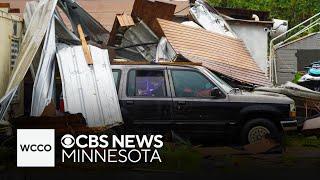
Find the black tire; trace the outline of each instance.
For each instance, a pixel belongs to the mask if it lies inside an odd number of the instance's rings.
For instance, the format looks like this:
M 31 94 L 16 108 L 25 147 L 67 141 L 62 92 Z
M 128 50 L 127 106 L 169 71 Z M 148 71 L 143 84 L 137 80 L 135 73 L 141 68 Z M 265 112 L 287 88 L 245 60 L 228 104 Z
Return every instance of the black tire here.
M 281 141 L 281 134 L 279 130 L 275 124 L 271 121 L 267 119 L 261 118 L 256 118 L 258 119 L 253 119 L 246 122 L 242 129 L 240 137 L 241 137 L 241 143 L 245 145 L 246 144 L 250 144 L 249 135 L 249 133 L 253 128 L 258 127 L 263 127 L 267 129 L 267 130 L 271 133 L 265 136 L 272 139 L 273 139 L 277 141 Z

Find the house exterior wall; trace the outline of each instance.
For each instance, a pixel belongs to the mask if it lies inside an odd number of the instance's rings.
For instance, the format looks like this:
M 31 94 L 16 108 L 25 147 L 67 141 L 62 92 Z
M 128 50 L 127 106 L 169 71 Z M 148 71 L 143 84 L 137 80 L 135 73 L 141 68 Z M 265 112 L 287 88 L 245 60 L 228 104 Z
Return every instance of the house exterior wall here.
M 23 26 L 22 19 L 16 16 L 12 15 L 0 10 L 0 42 L 1 46 L 0 51 L 0 98 L 2 98 L 5 94 L 9 80 L 12 69 L 14 65 L 14 61 L 18 54 L 19 48 L 21 42 L 22 34 L 22 30 Z M 23 115 L 24 110 L 23 109 L 23 84 L 19 89 L 14 99 L 13 104 L 14 108 L 12 108 L 13 114 L 19 115 Z
M 239 38 L 243 40 L 248 50 L 255 61 L 261 69 L 263 72 L 267 73 L 267 66 L 268 44 L 268 31 L 266 31 L 267 25 L 263 24 L 251 23 L 232 23 L 228 22 L 233 31 L 237 34 Z
M 278 82 L 279 85 L 282 84 L 286 83 L 288 81 L 292 81 L 294 78 L 295 74 L 297 71 L 297 63 L 296 56 L 297 50 L 295 49 L 288 49 L 290 50 L 284 49 L 280 49 L 276 51 L 276 55 L 277 69 L 276 67 Z
M 318 61 L 317 51 L 320 51 L 320 33 L 314 33 L 316 34 L 311 34 L 290 43 L 283 45 L 277 49 L 275 53 L 276 57 L 277 75 L 278 83 L 279 85 L 284 83 L 288 81 L 292 81 L 293 80 L 295 75 L 298 71 L 302 71 L 304 66 L 310 64 L 310 58 L 312 59 L 313 58 L 309 55 L 312 51 L 311 56 L 315 55 L 314 58 L 315 61 Z M 305 61 L 302 57 L 308 57 Z M 306 53 L 304 55 L 300 54 L 302 53 Z M 305 62 L 300 62 L 303 61 Z

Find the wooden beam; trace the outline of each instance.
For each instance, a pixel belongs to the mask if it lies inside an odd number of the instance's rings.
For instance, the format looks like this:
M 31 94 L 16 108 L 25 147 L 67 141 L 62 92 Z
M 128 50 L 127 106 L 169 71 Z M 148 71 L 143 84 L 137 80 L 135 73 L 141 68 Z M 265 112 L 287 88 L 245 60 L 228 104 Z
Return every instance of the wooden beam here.
M 10 3 L 0 3 L 0 8 L 10 8 Z
M 80 24 L 79 23 L 77 27 L 81 42 L 85 58 L 88 65 L 92 65 L 93 63 L 93 61 L 89 47 L 85 38 L 85 36 L 83 32 L 83 30 Z

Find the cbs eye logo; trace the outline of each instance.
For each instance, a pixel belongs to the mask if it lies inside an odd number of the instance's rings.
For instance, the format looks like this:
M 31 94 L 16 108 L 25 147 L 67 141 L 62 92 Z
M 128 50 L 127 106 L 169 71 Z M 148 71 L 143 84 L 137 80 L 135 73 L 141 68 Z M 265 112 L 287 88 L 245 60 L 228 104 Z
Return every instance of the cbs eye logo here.
M 72 148 L 74 146 L 75 142 L 75 140 L 73 136 L 69 134 L 64 135 L 61 139 L 61 143 L 64 148 Z

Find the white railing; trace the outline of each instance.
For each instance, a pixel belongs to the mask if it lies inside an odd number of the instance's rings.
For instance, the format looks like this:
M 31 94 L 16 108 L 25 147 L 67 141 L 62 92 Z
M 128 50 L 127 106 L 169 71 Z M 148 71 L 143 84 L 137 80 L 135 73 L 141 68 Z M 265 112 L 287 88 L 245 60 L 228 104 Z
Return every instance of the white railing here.
M 274 84 L 278 84 L 277 73 L 277 67 L 276 63 L 275 50 L 282 45 L 286 43 L 288 43 L 298 37 L 302 34 L 318 25 L 320 25 L 320 12 L 299 24 L 285 32 L 274 38 L 270 41 L 269 48 L 269 77 L 270 81 Z M 284 40 L 279 42 L 275 44 L 278 40 L 283 39 L 281 38 L 285 38 Z M 286 38 L 286 36 L 290 33 L 295 33 Z

